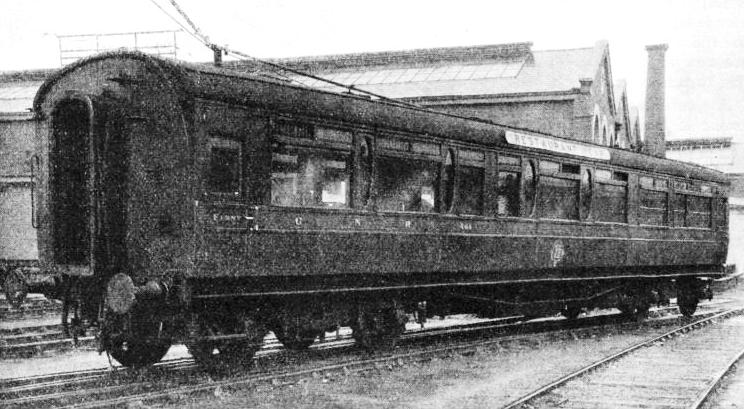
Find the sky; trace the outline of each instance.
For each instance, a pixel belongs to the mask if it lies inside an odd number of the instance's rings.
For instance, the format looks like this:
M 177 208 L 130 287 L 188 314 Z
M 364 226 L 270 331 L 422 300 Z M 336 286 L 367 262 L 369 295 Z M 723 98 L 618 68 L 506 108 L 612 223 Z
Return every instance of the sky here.
M 697 137 L 733 137 L 744 143 L 744 21 L 744 0 L 644 0 L 607 1 L 601 0 L 528 0 L 496 1 L 383 0 L 369 1 L 329 0 L 209 0 L 176 0 L 178 4 L 211 41 L 260 58 L 287 57 L 439 47 L 531 42 L 535 50 L 591 47 L 599 40 L 609 41 L 613 80 L 627 81 L 629 101 L 643 112 L 647 62 L 646 45 L 668 43 L 666 85 L 667 139 L 679 139 Z M 81 34 L 183 29 L 159 8 L 175 17 L 179 15 L 169 0 L 4 0 L 0 5 L 0 71 L 60 67 L 59 36 Z M 190 61 L 209 61 L 212 53 L 185 32 L 177 35 L 178 57 Z

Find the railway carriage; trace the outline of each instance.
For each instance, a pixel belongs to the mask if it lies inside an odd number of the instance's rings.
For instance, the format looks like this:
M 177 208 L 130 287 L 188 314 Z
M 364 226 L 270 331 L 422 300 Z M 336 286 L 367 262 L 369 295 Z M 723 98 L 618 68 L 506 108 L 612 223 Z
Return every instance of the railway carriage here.
M 727 179 L 719 172 L 688 164 L 352 95 L 330 93 L 297 86 L 276 79 L 169 61 L 133 52 L 115 52 L 88 58 L 58 71 L 41 87 L 33 106 L 39 122 L 34 194 L 41 270 L 56 279 L 54 289 L 80 324 L 98 327 L 102 348 L 124 365 L 146 365 L 158 361 L 173 342 L 185 342 L 196 359 L 207 366 L 224 359 L 250 359 L 266 333 L 272 330 L 288 349 L 304 349 L 326 330 L 349 325 L 358 342 L 368 347 L 391 346 L 412 311 L 419 317 L 467 311 L 483 315 L 558 313 L 574 318 L 582 308 L 612 306 L 640 316 L 653 304 L 676 294 L 683 313 L 692 314 L 708 280 L 722 274 L 727 248 Z

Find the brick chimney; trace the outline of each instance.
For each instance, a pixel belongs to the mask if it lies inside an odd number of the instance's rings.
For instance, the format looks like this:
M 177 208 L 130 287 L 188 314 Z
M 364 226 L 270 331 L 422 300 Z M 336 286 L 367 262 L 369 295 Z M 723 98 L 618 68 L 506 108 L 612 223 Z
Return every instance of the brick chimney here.
M 665 157 L 665 53 L 668 48 L 667 44 L 647 45 L 648 57 L 647 83 L 645 109 L 644 153 L 654 156 L 661 157 Z

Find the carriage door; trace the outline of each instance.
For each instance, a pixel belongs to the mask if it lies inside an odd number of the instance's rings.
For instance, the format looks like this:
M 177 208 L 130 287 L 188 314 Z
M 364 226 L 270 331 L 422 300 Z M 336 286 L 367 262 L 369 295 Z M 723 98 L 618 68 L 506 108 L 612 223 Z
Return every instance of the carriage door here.
M 63 266 L 72 275 L 95 275 L 102 280 L 115 273 L 116 269 L 125 263 L 126 255 L 124 230 L 126 226 L 125 210 L 126 206 L 127 176 L 126 170 L 128 157 L 122 124 L 104 104 L 91 102 L 87 97 L 63 100 L 55 109 L 52 126 L 53 133 L 50 163 L 52 238 L 55 264 Z
M 65 266 L 67 271 L 74 275 L 86 275 L 90 273 L 91 235 L 92 226 L 91 209 L 93 204 L 91 170 L 92 157 L 91 140 L 93 117 L 92 103 L 87 97 L 62 100 L 54 110 L 52 121 L 52 143 L 50 155 L 50 185 L 51 239 L 55 264 Z

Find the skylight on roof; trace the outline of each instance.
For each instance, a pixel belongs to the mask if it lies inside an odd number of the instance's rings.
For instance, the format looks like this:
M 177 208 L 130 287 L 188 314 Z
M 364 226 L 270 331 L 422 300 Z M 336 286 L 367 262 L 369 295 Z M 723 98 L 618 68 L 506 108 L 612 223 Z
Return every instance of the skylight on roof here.
M 365 71 L 351 71 L 330 73 L 322 76 L 330 80 L 348 85 L 402 84 L 407 83 L 442 81 L 505 78 L 515 78 L 521 71 L 524 61 L 519 61 L 499 62 L 487 64 L 463 65 L 449 65 L 437 67 L 429 67 L 385 69 L 376 69 Z M 314 86 L 324 88 L 333 87 L 329 84 L 325 84 L 321 81 L 304 81 L 298 78 L 298 81 L 308 86 Z

